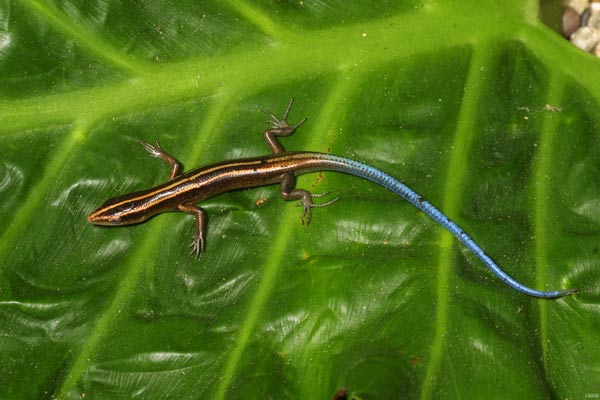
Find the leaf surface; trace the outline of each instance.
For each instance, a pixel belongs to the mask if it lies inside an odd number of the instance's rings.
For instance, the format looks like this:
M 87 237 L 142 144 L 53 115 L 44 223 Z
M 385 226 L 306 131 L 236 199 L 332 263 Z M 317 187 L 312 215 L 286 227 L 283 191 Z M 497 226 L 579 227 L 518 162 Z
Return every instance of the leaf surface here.
M 411 398 L 583 398 L 600 392 L 600 307 L 600 198 L 599 61 L 575 49 L 539 20 L 537 2 L 449 1 L 320 2 L 74 1 L 20 0 L 0 5 L 0 397 L 14 399 L 211 398 L 330 398 L 342 387 L 356 399 Z M 400 179 L 457 221 L 507 272 L 525 284 L 543 290 L 581 287 L 580 294 L 554 301 L 535 300 L 507 288 L 450 235 L 409 204 L 369 182 L 330 171 L 299 176 L 297 187 L 340 196 L 336 204 L 314 210 L 310 226 L 301 225 L 299 207 L 280 199 L 277 185 L 227 193 L 201 203 L 209 214 L 207 251 L 198 263 L 187 254 L 194 223 L 188 214 L 166 213 L 134 227 L 106 228 L 89 225 L 85 216 L 109 197 L 151 187 L 167 179 L 167 165 L 147 155 L 137 141 L 156 141 L 190 168 L 223 160 L 267 154 L 264 107 L 280 115 L 291 96 L 297 98 L 289 121 L 309 120 L 293 136 L 282 140 L 287 149 L 328 152 L 365 162 Z

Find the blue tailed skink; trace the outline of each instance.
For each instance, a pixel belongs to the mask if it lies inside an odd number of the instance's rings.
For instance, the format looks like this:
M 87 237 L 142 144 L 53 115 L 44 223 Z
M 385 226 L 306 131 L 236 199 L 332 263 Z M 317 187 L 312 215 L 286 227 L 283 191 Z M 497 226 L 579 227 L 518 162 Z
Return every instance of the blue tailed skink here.
M 534 297 L 553 299 L 574 293 L 579 289 L 571 289 L 559 291 L 541 291 L 525 286 L 507 274 L 453 221 L 411 189 L 393 177 L 373 167 L 348 158 L 318 152 L 287 152 L 277 138 L 292 135 L 307 118 L 292 126 L 286 121 L 293 102 L 292 98 L 281 119 L 268 112 L 273 122 L 272 128 L 264 131 L 264 138 L 272 151 L 270 155 L 226 161 L 202 167 L 183 173 L 181 164 L 161 148 L 157 141 L 155 146 L 145 142 L 141 143 L 152 156 L 161 158 L 169 164 L 171 168 L 168 181 L 152 188 L 123 195 L 108 200 L 87 217 L 91 224 L 114 226 L 139 223 L 159 213 L 170 211 L 181 211 L 196 216 L 196 233 L 190 246 L 197 259 L 205 249 L 206 211 L 193 204 L 231 190 L 254 187 L 279 183 L 281 197 L 286 200 L 299 200 L 303 206 L 302 221 L 309 224 L 311 216 L 311 208 L 331 205 L 335 200 L 315 205 L 312 199 L 317 196 L 303 189 L 295 188 L 295 176 L 309 172 L 327 170 L 349 174 L 369 180 L 395 193 L 418 208 L 450 232 L 477 257 L 500 279 L 513 289 Z

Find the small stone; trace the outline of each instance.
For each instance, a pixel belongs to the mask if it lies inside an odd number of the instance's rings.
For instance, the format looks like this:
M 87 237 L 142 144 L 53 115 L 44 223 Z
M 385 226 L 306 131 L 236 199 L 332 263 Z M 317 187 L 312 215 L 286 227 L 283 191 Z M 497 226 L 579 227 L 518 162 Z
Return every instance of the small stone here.
M 598 31 L 588 27 L 581 27 L 574 32 L 570 37 L 570 41 L 577 47 L 588 52 L 593 49 L 600 39 Z
M 586 26 L 588 25 L 588 21 L 591 15 L 591 10 L 590 8 L 586 8 L 581 14 L 580 18 L 581 20 L 581 26 Z
M 587 0 L 569 0 L 567 6 L 571 8 L 572 8 L 579 14 L 583 13 L 583 12 L 589 5 L 589 1 Z
M 586 25 L 593 29 L 600 30 L 600 10 L 596 11 L 592 10 L 592 11 L 589 18 Z M 600 3 L 596 3 L 599 4 L 600 6 Z
M 580 21 L 581 23 L 580 15 L 573 8 L 569 7 L 565 9 L 563 14 L 562 23 L 563 37 L 570 38 L 574 31 L 580 27 Z

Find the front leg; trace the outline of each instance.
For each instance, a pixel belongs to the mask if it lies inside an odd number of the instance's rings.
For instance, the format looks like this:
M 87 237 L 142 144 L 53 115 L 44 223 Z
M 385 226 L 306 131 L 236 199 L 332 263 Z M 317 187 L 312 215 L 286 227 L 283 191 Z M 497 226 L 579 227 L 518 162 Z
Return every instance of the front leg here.
M 196 259 L 199 259 L 201 253 L 205 251 L 205 237 L 206 229 L 207 213 L 201 208 L 191 204 L 182 204 L 178 206 L 179 210 L 186 213 L 194 215 L 196 218 L 196 232 L 193 240 L 189 247 L 191 247 L 193 251 L 189 254 L 195 254 Z
M 160 144 L 157 139 L 155 146 L 143 141 L 140 142 L 144 147 L 153 157 L 157 157 L 162 159 L 170 165 L 171 169 L 170 168 L 169 180 L 171 180 L 175 177 L 181 174 L 182 170 L 182 165 L 180 162 L 163 150 Z
M 274 154 L 283 153 L 285 149 L 277 137 L 288 136 L 292 135 L 298 127 L 299 127 L 307 120 L 304 117 L 300 122 L 293 126 L 289 125 L 287 118 L 290 110 L 293 104 L 294 98 L 291 98 L 282 118 L 280 119 L 270 112 L 266 110 L 262 110 L 271 117 L 271 121 L 273 124 L 272 128 L 265 131 L 264 136 L 265 140 Z
M 328 195 L 328 192 L 317 194 L 310 193 L 309 191 L 302 189 L 298 189 L 294 188 L 295 182 L 295 177 L 293 173 L 288 173 L 284 175 L 283 174 L 280 189 L 280 195 L 285 200 L 300 200 L 299 205 L 303 206 L 303 212 L 301 216 L 302 223 L 308 225 L 311 220 L 311 208 L 324 207 L 336 202 L 339 198 L 336 198 L 325 203 L 319 204 L 314 204 L 312 200 L 313 197 L 319 197 Z

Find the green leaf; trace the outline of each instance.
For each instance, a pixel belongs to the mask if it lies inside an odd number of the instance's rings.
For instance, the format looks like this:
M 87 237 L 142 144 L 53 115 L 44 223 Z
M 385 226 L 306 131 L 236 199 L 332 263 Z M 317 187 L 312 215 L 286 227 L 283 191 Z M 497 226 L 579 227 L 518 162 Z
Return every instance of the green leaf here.
M 342 387 L 355 399 L 422 398 L 596 398 L 600 392 L 600 260 L 600 137 L 599 133 L 600 63 L 572 46 L 540 21 L 536 1 L 450 1 L 359 2 L 325 1 L 263 2 L 57 1 L 25 0 L 0 3 L 0 396 L 9 399 L 153 398 L 198 399 L 275 398 L 328 399 Z M 166 180 L 168 166 L 148 155 L 136 141 L 158 141 L 189 168 L 224 160 L 269 153 L 261 133 L 267 126 L 261 107 L 280 115 L 291 96 L 297 97 L 289 121 L 309 120 L 283 143 L 287 149 L 329 152 L 365 162 L 400 179 L 456 220 L 507 272 L 525 284 L 545 291 L 581 287 L 580 294 L 553 301 L 535 300 L 508 288 L 450 235 L 409 204 L 370 182 L 333 172 L 307 174 L 298 178 L 297 187 L 340 196 L 336 204 L 314 210 L 311 226 L 301 225 L 299 207 L 280 199 L 277 185 L 227 193 L 201 203 L 209 214 L 207 251 L 198 262 L 187 254 L 195 223 L 189 215 L 168 212 L 135 227 L 105 228 L 89 225 L 85 216 L 109 197 L 147 188 Z

